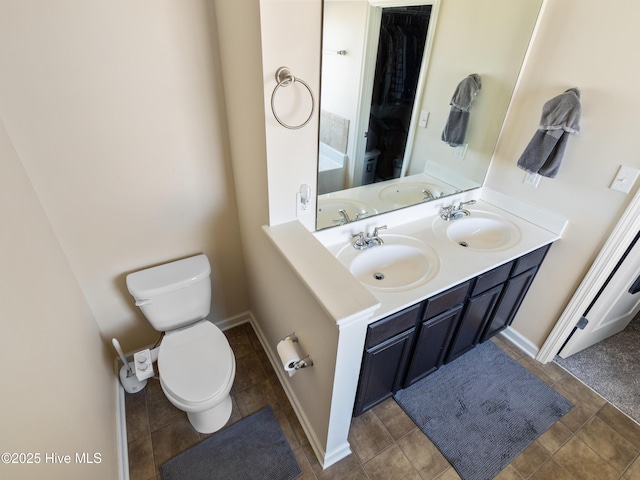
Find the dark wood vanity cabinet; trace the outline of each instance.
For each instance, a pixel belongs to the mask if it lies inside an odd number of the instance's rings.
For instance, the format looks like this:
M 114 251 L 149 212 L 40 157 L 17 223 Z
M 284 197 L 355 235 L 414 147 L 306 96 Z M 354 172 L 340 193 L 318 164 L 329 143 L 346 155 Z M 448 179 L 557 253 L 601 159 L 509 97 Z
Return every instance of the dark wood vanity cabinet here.
M 464 311 L 464 305 L 470 282 L 465 282 L 422 302 L 423 308 L 422 318 L 416 338 L 415 344 L 405 379 L 402 383 L 403 388 L 408 386 L 433 372 L 443 364 L 447 351 L 456 328 Z
M 406 309 L 376 322 L 368 326 L 364 354 L 353 416 L 359 415 L 392 395 L 401 388 L 405 388 L 432 373 L 445 363 L 449 363 L 506 328 L 511 324 L 550 246 L 546 245 L 541 248 L 440 293 Z
M 550 244 L 526 255 L 514 261 L 508 281 L 504 285 L 499 302 L 488 324 L 485 328 L 480 341 L 483 342 L 505 329 L 511 324 L 540 266 L 550 247 Z
M 403 377 L 413 342 L 414 334 L 421 309 L 421 303 L 411 307 L 368 326 L 368 328 L 356 402 L 354 409 L 354 415 L 358 415 L 371 408 L 390 396 L 403 386 L 399 383 Z
M 468 298 L 464 314 L 456 330 L 456 334 L 451 343 L 445 362 L 448 363 L 475 347 L 479 341 L 482 334 L 483 330 L 492 314 L 500 294 L 502 290 L 502 286 L 496 286 L 488 291 L 476 296 Z
M 486 326 L 491 322 L 503 290 L 504 284 L 508 279 L 513 266 L 513 262 L 509 262 L 482 274 L 475 278 L 467 299 L 464 313 L 450 347 L 444 363 L 448 363 L 470 350 L 481 341 Z

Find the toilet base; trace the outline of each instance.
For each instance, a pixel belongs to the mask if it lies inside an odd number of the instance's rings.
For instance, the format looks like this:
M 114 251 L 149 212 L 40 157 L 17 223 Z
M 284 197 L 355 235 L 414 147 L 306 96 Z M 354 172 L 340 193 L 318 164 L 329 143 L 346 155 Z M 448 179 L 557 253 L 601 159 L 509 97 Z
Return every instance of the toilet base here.
M 187 415 L 190 422 L 194 429 L 200 433 L 207 434 L 213 433 L 219 430 L 226 425 L 231 415 L 232 409 L 232 401 L 230 395 L 227 395 L 222 401 L 213 408 L 200 412 L 187 412 Z

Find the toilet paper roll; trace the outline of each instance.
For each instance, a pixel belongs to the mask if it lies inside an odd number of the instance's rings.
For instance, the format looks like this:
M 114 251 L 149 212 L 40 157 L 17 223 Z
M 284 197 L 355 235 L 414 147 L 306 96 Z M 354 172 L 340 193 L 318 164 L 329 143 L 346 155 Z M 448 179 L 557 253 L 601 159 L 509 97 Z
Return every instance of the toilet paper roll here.
M 283 365 L 284 370 L 291 373 L 295 371 L 295 365 L 300 359 L 297 349 L 294 342 L 288 337 L 284 338 L 286 339 L 280 341 L 277 345 L 277 351 L 279 355 Z

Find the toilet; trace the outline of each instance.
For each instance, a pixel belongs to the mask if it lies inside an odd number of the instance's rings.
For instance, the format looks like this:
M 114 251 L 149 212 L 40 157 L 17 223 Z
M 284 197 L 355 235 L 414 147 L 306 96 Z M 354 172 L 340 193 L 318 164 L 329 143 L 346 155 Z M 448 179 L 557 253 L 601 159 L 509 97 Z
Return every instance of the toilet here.
M 211 292 L 210 265 L 205 254 L 195 256 L 139 271 L 128 275 L 126 279 L 128 290 L 154 329 L 165 333 L 159 347 L 157 364 L 162 390 L 172 404 L 187 413 L 190 422 L 196 431 L 203 433 L 212 433 L 223 427 L 230 417 L 232 408 L 230 392 L 234 380 L 236 367 L 234 354 L 225 336 L 219 328 L 206 319 L 210 311 Z

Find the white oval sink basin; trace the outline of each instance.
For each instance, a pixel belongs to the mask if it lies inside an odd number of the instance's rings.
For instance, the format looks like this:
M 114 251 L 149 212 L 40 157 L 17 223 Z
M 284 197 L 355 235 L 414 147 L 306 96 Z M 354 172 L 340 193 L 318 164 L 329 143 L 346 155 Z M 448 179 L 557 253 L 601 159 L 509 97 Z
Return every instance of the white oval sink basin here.
M 399 235 L 385 235 L 381 237 L 386 244 L 371 247 L 364 250 L 357 250 L 350 244 L 346 246 L 337 254 L 337 258 L 348 268 L 355 277 L 368 287 L 375 290 L 386 291 L 408 290 L 424 284 L 434 278 L 440 267 L 439 257 L 435 251 L 422 242 L 413 238 Z
M 339 225 L 342 218 L 338 212 L 344 209 L 351 220 L 355 220 L 359 214 L 361 219 L 370 215 L 374 215 L 378 213 L 376 209 L 369 206 L 365 203 L 349 199 L 332 198 L 318 199 L 317 216 L 317 228 L 322 228 L 330 226 Z
M 481 251 L 496 251 L 509 249 L 517 244 L 521 239 L 520 229 L 512 222 L 497 215 L 487 212 L 471 211 L 470 215 L 453 220 L 445 221 L 438 217 L 433 224 L 435 232 L 464 248 Z
M 430 192 L 433 197 L 437 198 L 441 196 L 450 194 L 454 192 L 441 186 L 426 182 L 397 182 L 382 188 L 379 193 L 379 198 L 384 201 L 391 202 L 399 205 L 408 206 L 423 202 L 426 196 L 423 190 Z

